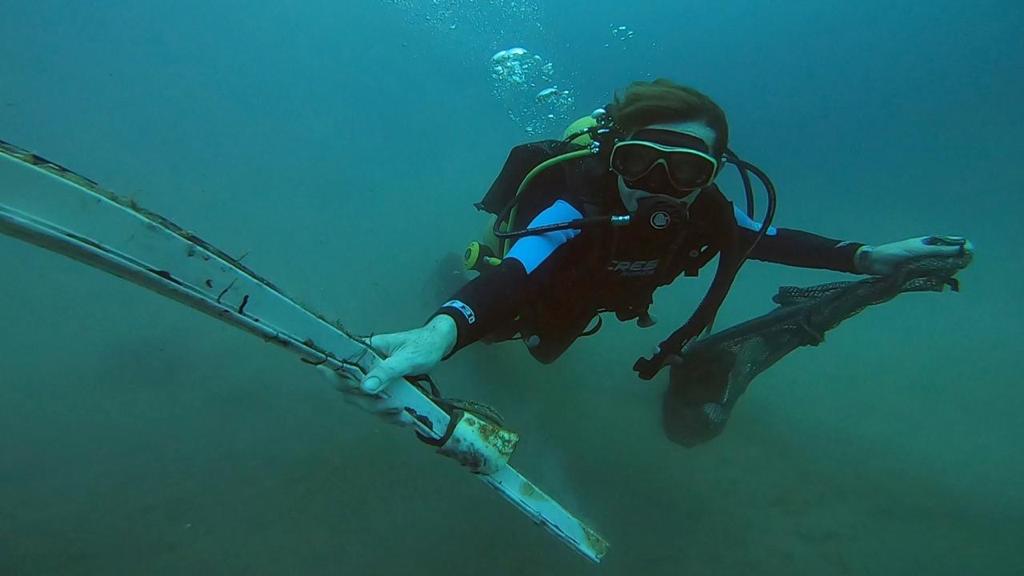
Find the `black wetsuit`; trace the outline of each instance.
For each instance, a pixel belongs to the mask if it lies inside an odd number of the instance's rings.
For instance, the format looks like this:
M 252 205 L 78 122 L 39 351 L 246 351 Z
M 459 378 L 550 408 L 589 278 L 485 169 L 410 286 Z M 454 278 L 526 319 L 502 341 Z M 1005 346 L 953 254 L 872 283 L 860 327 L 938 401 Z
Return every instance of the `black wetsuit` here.
M 553 361 L 586 330 L 599 312 L 613 311 L 620 320 L 633 319 L 646 312 L 655 290 L 682 275 L 693 275 L 718 252 L 741 250 L 752 242 L 761 226 L 736 209 L 714 185 L 703 189 L 684 217 L 665 229 L 657 230 L 644 218 L 623 227 L 605 226 L 554 232 L 518 239 L 500 265 L 465 284 L 437 312 L 454 318 L 459 332 L 453 352 L 484 337 L 521 335 L 535 357 L 542 362 Z M 627 213 L 619 194 L 616 176 L 598 156 L 561 163 L 541 173 L 519 199 L 513 229 L 563 222 L 584 217 Z M 854 272 L 853 255 L 862 244 L 835 240 L 801 231 L 772 227 L 750 253 L 750 258 L 802 267 Z M 515 147 L 483 203 L 477 206 L 498 213 L 509 194 L 535 165 L 562 150 L 557 142 L 547 141 Z

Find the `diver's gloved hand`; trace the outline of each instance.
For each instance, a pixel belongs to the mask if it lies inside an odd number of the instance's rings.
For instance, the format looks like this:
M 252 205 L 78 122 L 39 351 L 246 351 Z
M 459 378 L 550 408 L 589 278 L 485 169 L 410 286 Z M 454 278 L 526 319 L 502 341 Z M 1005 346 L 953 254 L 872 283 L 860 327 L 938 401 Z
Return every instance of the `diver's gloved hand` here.
M 423 327 L 403 332 L 373 336 L 370 340 L 370 344 L 383 358 L 365 377 L 360 384 L 361 391 L 371 394 L 375 394 L 386 388 L 393 381 L 404 377 L 428 374 L 456 344 L 457 328 L 453 319 L 441 313 Z
M 382 417 L 394 424 L 405 426 L 415 424 L 410 415 L 384 392 L 389 383 L 406 376 L 415 376 L 429 373 L 451 349 L 455 345 L 457 329 L 453 319 L 445 315 L 439 315 L 423 327 L 405 332 L 373 336 L 369 344 L 384 358 L 360 381 L 349 374 L 337 372 L 322 365 L 319 370 L 339 391 L 343 392 L 346 402 L 353 404 L 366 411 Z
M 345 374 L 337 372 L 325 366 L 317 366 L 318 370 L 338 391 L 343 392 L 345 401 L 358 407 L 367 412 L 377 415 L 393 424 L 401 426 L 408 426 L 414 424 L 411 416 L 389 398 L 381 395 L 367 393 L 360 388 L 358 380 L 353 379 Z
M 862 246 L 855 255 L 854 260 L 857 271 L 864 274 L 883 276 L 891 274 L 901 265 L 918 258 L 927 257 L 955 256 L 974 253 L 973 244 L 965 238 L 953 236 L 926 236 L 875 246 Z

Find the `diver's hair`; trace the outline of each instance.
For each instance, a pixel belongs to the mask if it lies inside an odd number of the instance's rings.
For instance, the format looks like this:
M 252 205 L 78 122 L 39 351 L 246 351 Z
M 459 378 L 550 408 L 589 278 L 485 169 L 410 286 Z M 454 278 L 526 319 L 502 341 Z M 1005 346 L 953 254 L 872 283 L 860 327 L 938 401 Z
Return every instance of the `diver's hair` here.
M 701 121 L 706 123 L 716 134 L 714 154 L 721 157 L 728 145 L 728 125 L 724 111 L 706 95 L 690 87 L 677 84 L 667 79 L 657 79 L 652 82 L 638 81 L 631 83 L 621 96 L 617 94 L 607 110 L 614 122 L 624 133 L 629 134 L 647 125 L 663 123 Z

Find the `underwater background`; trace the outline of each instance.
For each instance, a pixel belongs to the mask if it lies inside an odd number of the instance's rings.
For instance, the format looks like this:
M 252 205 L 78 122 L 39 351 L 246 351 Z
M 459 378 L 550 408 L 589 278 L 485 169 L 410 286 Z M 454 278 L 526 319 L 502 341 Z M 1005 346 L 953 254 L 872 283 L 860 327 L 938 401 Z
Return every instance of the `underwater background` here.
M 771 174 L 780 194 L 776 224 L 873 244 L 927 234 L 967 235 L 978 250 L 957 294 L 907 294 L 843 324 L 820 347 L 799 349 L 753 382 L 721 437 L 693 449 L 673 445 L 662 434 L 660 400 L 667 380 L 639 381 L 630 365 L 690 314 L 711 274 L 659 291 L 653 310 L 662 321 L 648 331 L 612 322 L 549 367 L 535 364 L 520 343 L 470 347 L 442 365 L 435 375 L 445 393 L 492 403 L 523 438 L 512 464 L 612 542 L 603 564 L 593 566 L 531 523 L 486 486 L 401 431 L 357 410 L 294 357 L 186 308 L 80 264 L 3 236 L 0 245 L 0 575 L 59 574 L 1024 574 L 1024 390 L 1021 377 L 1024 276 L 1020 224 L 1024 201 L 1024 9 L 1018 1 L 919 1 L 569 2 L 455 0 L 362 2 L 0 0 L 0 136 L 91 178 L 211 241 L 310 306 L 362 334 L 418 326 L 463 278 L 452 263 L 487 222 L 474 208 L 515 144 L 560 135 L 564 125 L 606 103 L 632 80 L 666 77 L 704 90 L 727 110 L 733 149 Z M 752 262 L 745 267 L 717 323 L 723 327 L 769 310 L 776 286 L 848 279 L 845 275 Z M 491 56 L 515 47 L 529 54 L 519 64 Z M 725 192 L 740 200 L 734 179 Z

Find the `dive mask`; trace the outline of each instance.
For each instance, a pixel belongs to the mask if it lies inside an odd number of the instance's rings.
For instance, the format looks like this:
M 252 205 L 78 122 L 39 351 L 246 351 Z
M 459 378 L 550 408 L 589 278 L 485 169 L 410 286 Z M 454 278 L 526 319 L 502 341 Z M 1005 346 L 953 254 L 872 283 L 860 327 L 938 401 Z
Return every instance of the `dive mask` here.
M 667 132 L 659 130 L 639 131 L 632 139 L 621 141 L 614 145 L 610 158 L 610 168 L 628 181 L 636 181 L 647 175 L 659 164 L 664 167 L 672 187 L 679 191 L 688 192 L 702 188 L 711 184 L 716 176 L 719 166 L 719 161 L 707 152 L 707 146 L 698 138 L 674 132 L 675 139 L 683 138 L 694 141 L 692 146 L 674 146 L 637 138 L 645 132 Z

